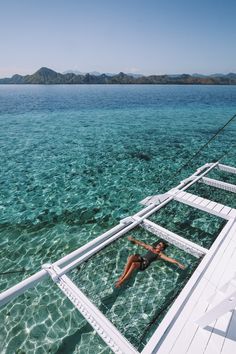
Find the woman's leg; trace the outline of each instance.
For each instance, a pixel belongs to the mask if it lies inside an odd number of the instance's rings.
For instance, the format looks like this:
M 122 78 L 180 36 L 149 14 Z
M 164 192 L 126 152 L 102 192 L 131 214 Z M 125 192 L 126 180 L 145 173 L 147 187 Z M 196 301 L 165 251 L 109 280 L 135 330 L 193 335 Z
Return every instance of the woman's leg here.
M 119 281 L 126 275 L 130 268 L 133 262 L 135 262 L 139 261 L 140 257 L 139 255 L 132 255 L 128 257 L 127 262 L 124 269 L 123 273 L 121 275 L 118 280 Z
M 140 265 L 140 262 L 133 262 L 130 267 L 129 269 L 123 277 L 123 278 L 119 280 L 116 284 L 116 286 L 117 288 L 121 286 L 125 280 L 126 281 L 129 277 L 130 279 L 130 277 L 134 270 L 139 269 Z

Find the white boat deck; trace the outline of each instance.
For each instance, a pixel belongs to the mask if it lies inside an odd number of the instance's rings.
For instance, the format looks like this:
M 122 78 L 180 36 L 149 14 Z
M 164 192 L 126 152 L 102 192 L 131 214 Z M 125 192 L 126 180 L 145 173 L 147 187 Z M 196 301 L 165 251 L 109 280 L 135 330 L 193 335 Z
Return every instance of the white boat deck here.
M 220 164 L 216 162 L 202 166 L 191 176 L 182 182 L 175 188 L 164 194 L 145 198 L 142 202 L 146 207 L 134 215 L 124 219 L 118 225 L 71 253 L 52 264 L 43 265 L 43 269 L 26 279 L 0 294 L 0 307 L 23 293 L 49 276 L 75 306 L 111 349 L 114 353 L 125 354 L 139 354 L 137 350 L 81 291 L 70 279 L 66 274 L 72 269 L 88 259 L 108 245 L 129 232 L 136 227 L 142 227 L 164 239 L 170 243 L 202 260 L 185 286 L 144 348 L 142 354 L 166 353 L 179 354 L 189 353 L 194 354 L 215 354 L 220 353 L 227 354 L 236 353 L 236 215 L 236 209 L 186 192 L 191 185 L 198 182 L 205 183 L 232 193 L 232 199 L 236 190 L 236 186 L 231 184 L 211 179 L 205 177 L 214 167 L 229 173 L 236 174 L 236 168 Z M 178 235 L 147 219 L 172 200 L 176 200 L 224 219 L 226 223 L 209 250 Z
M 186 353 L 197 354 L 205 353 L 210 354 L 215 354 L 220 353 L 227 354 L 236 353 L 236 311 L 233 309 L 212 322 L 204 328 L 200 327 L 196 322 L 199 318 L 228 296 L 228 300 L 234 300 L 232 295 L 236 290 L 236 284 L 232 281 L 227 292 L 223 293 L 221 287 L 235 276 L 236 270 L 236 219 L 230 222 L 230 228 L 226 235 L 222 234 L 212 247 L 212 250 L 207 254 L 189 282 L 176 301 L 160 326 L 152 339 L 153 343 L 149 342 L 143 353 L 174 354 L 182 354 Z M 179 306 L 188 292 L 189 294 L 185 303 L 179 312 Z
M 228 220 L 232 218 L 232 217 L 236 217 L 236 209 L 232 208 L 231 208 L 220 203 L 215 202 L 201 197 L 184 191 L 174 190 L 171 191 L 167 193 L 175 198 L 173 199 L 188 205 L 212 214 Z

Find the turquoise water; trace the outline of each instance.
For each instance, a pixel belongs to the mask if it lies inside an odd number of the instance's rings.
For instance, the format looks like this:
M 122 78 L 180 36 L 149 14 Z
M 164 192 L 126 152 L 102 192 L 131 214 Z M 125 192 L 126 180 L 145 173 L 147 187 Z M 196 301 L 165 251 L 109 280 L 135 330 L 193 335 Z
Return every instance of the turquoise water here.
M 0 272 L 19 270 L 23 272 L 0 275 L 0 292 L 37 271 L 44 262 L 54 261 L 87 242 L 118 223 L 120 219 L 140 210 L 138 202 L 148 195 L 164 192 L 205 162 L 216 160 L 225 153 L 229 152 L 222 162 L 236 166 L 235 149 L 229 150 L 235 142 L 236 123 L 234 123 L 178 176 L 172 177 L 176 170 L 186 162 L 190 155 L 210 138 L 236 111 L 236 87 L 218 86 L 91 86 L 0 86 L 0 155 L 1 161 L 0 188 Z M 181 259 L 187 266 L 186 271 L 182 272 L 162 262 L 154 264 L 144 273 L 138 273 L 124 288 L 116 292 L 113 284 L 121 272 L 129 253 L 138 251 L 124 237 L 105 249 L 82 266 L 80 270 L 71 272 L 71 276 L 136 347 L 141 338 L 144 344 L 156 327 L 163 316 L 162 310 L 174 296 L 173 290 L 178 283 L 181 289 L 197 264 L 196 260 L 172 246 L 167 249 L 167 254 Z M 110 353 L 109 350 L 53 284 L 49 280 L 44 282 L 7 305 L 0 311 L 0 350 L 5 353 Z M 152 219 L 177 232 L 209 247 L 223 224 L 219 218 L 209 217 L 177 203 L 171 204 Z M 235 201 L 230 194 L 211 189 L 212 197 L 235 207 Z M 138 229 L 131 233 L 148 242 L 154 241 L 152 235 Z M 208 187 L 200 184 L 192 188 L 201 195 L 209 195 Z M 160 309 L 159 316 L 153 326 L 149 325 Z M 221 173 L 219 180 L 227 178 Z M 99 289 L 100 297 L 96 297 Z

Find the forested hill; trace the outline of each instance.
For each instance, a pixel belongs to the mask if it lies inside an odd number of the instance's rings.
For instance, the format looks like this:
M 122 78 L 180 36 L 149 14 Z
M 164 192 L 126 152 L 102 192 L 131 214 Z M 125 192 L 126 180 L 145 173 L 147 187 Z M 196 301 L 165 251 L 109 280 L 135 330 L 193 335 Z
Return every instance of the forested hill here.
M 211 85 L 236 85 L 236 73 L 230 73 L 225 75 L 221 74 L 209 75 L 210 76 L 200 75 L 191 75 L 187 74 L 175 75 L 153 75 L 147 76 L 127 74 L 121 73 L 112 75 L 104 74 L 99 75 L 89 74 L 82 74 L 68 73 L 62 74 L 54 71 L 48 68 L 43 67 L 33 74 L 24 76 L 16 74 L 9 78 L 0 79 L 0 84 L 188 84 Z

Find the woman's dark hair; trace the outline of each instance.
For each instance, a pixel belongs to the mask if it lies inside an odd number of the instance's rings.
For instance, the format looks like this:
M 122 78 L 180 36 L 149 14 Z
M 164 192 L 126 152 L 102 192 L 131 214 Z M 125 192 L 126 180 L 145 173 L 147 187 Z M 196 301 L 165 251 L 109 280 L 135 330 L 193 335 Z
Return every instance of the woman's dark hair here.
M 163 245 L 163 250 L 165 250 L 168 246 L 168 244 L 163 240 L 161 239 L 159 240 L 152 244 L 154 245 L 151 246 L 155 247 L 160 243 L 164 244 Z

